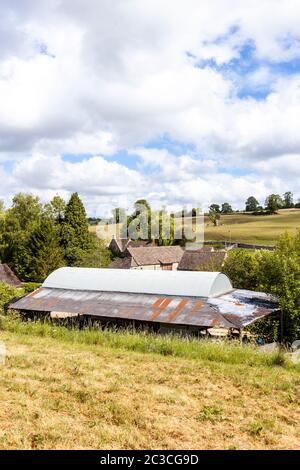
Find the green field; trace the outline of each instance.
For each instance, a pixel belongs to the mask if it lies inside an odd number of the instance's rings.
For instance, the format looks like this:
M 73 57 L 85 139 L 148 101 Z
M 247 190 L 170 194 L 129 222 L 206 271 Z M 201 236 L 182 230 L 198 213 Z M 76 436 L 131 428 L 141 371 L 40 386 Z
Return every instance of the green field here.
M 280 210 L 278 214 L 272 215 L 256 216 L 246 213 L 225 215 L 221 216 L 220 225 L 215 228 L 206 216 L 205 219 L 205 240 L 213 240 L 215 241 L 224 240 L 256 244 L 260 244 L 273 245 L 281 234 L 286 231 L 292 234 L 296 233 L 297 228 L 300 228 L 300 209 L 292 209 L 288 210 Z
M 209 219 L 206 215 L 205 217 L 205 241 L 231 241 L 254 244 L 259 244 L 274 245 L 279 236 L 286 230 L 292 234 L 296 233 L 297 228 L 300 228 L 300 209 L 290 209 L 288 210 L 280 210 L 277 214 L 273 215 L 255 216 L 250 213 L 238 213 L 221 216 L 220 225 L 215 228 Z M 110 240 L 114 225 L 106 228 L 105 237 Z M 95 233 L 96 227 L 91 225 L 90 230 Z
M 255 347 L 223 342 L 189 341 L 178 338 L 119 332 L 68 329 L 43 323 L 21 322 L 2 317 L 0 323 L 0 341 L 5 343 L 8 353 L 6 364 L 1 366 L 0 387 L 0 449 L 298 449 L 300 445 L 299 366 L 293 366 L 279 353 L 258 353 Z

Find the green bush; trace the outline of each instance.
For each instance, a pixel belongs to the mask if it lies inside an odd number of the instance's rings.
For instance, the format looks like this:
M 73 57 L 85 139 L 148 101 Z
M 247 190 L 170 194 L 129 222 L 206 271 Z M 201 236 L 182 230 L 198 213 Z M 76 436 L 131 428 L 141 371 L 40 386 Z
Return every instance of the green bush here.
M 229 276 L 235 288 L 255 290 L 271 293 L 278 298 L 283 320 L 283 340 L 288 343 L 299 338 L 300 334 L 300 231 L 299 229 L 295 237 L 286 233 L 280 236 L 274 251 L 266 251 L 262 250 L 251 252 L 244 250 L 234 250 L 230 252 L 223 266 L 223 272 Z M 269 336 L 275 340 L 279 338 L 278 321 L 272 321 L 266 318 L 260 322 L 259 326 L 263 328 L 263 334 Z
M 25 294 L 31 293 L 32 292 L 40 287 L 41 285 L 40 283 L 30 282 L 26 282 L 28 283 L 24 283 L 24 288 Z
M 5 305 L 15 298 L 20 296 L 23 294 L 23 290 L 20 290 L 13 287 L 3 282 L 0 282 L 0 313 L 3 313 L 4 307 Z

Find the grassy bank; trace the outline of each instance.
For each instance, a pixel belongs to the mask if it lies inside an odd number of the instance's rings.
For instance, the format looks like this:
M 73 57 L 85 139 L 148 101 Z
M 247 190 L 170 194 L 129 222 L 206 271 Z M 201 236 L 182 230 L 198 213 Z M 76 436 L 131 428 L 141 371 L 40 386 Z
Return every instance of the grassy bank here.
M 237 345 L 215 344 L 203 342 L 185 342 L 175 338 L 158 338 L 122 333 L 69 330 L 44 324 L 21 323 L 7 318 L 1 321 L 0 340 L 5 343 L 8 353 L 6 365 L 0 367 L 0 449 L 138 449 L 142 448 L 155 449 L 257 449 L 295 449 L 300 447 L 300 433 L 298 425 L 300 418 L 299 396 L 300 378 L 299 369 L 288 365 L 276 366 L 271 356 L 259 355 L 250 348 L 241 348 Z
M 203 340 L 183 338 L 173 335 L 164 336 L 142 332 L 124 331 L 103 330 L 86 328 L 81 330 L 77 328 L 68 328 L 47 322 L 20 321 L 19 317 L 2 316 L 0 322 L 0 330 L 23 335 L 52 338 L 64 343 L 95 345 L 105 348 L 143 353 L 152 353 L 167 356 L 232 364 L 243 364 L 253 366 L 281 366 L 287 368 L 291 367 L 283 354 L 278 352 L 260 353 L 255 345 L 241 346 L 239 342 L 231 341 L 214 342 L 203 339 Z

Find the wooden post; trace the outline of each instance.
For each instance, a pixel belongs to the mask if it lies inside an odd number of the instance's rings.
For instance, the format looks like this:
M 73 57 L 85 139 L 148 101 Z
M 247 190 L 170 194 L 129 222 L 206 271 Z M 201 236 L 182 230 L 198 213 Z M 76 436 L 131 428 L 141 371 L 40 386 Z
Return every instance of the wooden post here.
M 239 333 L 239 338 L 241 345 L 243 342 L 243 330 L 244 329 L 240 328 Z
M 280 313 L 280 342 L 282 345 L 283 341 L 283 332 L 284 334 L 283 325 L 283 313 L 281 308 Z

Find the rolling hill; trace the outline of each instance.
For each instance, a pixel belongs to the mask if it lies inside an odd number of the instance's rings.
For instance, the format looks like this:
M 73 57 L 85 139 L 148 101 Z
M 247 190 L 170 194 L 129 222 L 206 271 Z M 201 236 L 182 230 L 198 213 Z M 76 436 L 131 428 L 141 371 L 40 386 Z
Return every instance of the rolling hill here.
M 296 233 L 297 228 L 300 228 L 300 209 L 289 209 L 287 210 L 280 210 L 276 215 L 262 215 L 256 216 L 251 213 L 236 213 L 221 216 L 220 225 L 215 228 L 207 216 L 205 216 L 205 241 L 233 241 L 254 244 L 259 244 L 274 245 L 279 237 L 285 230 L 292 234 Z M 105 239 L 109 241 L 116 226 L 112 225 L 105 228 L 103 232 Z M 90 226 L 90 231 L 96 233 L 96 226 Z

